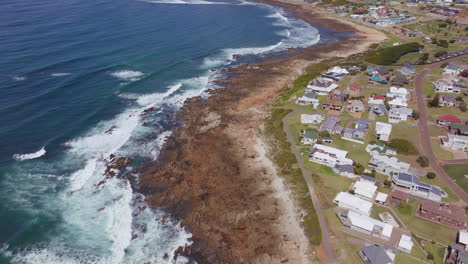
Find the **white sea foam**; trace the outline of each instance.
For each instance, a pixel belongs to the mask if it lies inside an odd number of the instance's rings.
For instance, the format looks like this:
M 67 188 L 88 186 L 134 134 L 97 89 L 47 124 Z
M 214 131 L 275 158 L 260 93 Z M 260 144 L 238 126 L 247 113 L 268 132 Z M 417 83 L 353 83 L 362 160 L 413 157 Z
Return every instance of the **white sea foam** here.
M 13 159 L 20 161 L 34 159 L 38 158 L 46 154 L 46 151 L 44 147 L 39 150 L 33 153 L 23 154 L 13 154 Z
M 73 73 L 63 72 L 59 72 L 57 73 L 51 73 L 50 75 L 54 77 L 60 77 L 70 75 Z
M 151 94 L 141 95 L 137 98 L 137 103 L 142 106 L 146 106 L 159 103 L 177 91 L 182 87 L 182 83 L 178 83 L 174 85 L 171 85 L 167 91 L 163 93 L 155 93 Z
M 142 1 L 151 3 L 160 4 L 176 4 L 195 5 L 226 5 L 231 3 L 214 1 L 194 0 L 149 0 L 142 0 Z
M 130 70 L 119 70 L 111 73 L 111 75 L 117 78 L 127 81 L 136 81 L 140 79 L 144 74 L 143 72 Z
M 11 78 L 15 81 L 22 81 L 26 80 L 26 77 L 22 76 L 14 76 Z

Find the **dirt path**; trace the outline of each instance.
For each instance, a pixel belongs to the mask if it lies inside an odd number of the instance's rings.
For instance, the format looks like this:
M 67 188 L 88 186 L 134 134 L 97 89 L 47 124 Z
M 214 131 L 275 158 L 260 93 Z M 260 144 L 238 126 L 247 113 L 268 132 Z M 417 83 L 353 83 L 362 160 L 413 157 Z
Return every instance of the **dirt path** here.
M 456 57 L 450 59 L 438 62 L 430 65 L 425 68 L 421 72 L 417 74 L 415 78 L 415 82 L 417 101 L 418 108 L 420 112 L 420 118 L 418 124 L 422 146 L 422 149 L 424 153 L 429 159 L 431 165 L 436 174 L 444 181 L 447 186 L 451 189 L 466 203 L 468 203 L 468 197 L 467 193 L 454 182 L 448 175 L 442 167 L 443 163 L 444 164 L 450 163 L 446 161 L 440 161 L 435 155 L 432 149 L 429 132 L 428 125 L 428 118 L 426 108 L 426 102 L 422 86 L 423 80 L 430 70 L 439 67 L 444 63 L 449 62 L 460 59 L 460 57 Z

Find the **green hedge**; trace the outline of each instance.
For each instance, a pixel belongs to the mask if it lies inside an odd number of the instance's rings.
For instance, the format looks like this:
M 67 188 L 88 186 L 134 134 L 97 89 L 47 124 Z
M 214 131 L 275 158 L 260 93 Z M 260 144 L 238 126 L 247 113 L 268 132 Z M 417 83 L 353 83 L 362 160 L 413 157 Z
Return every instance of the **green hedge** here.
M 414 52 L 418 52 L 423 46 L 416 42 L 410 42 L 412 43 L 407 43 L 396 46 L 389 47 L 378 50 L 370 53 L 364 58 L 367 62 L 380 65 L 390 65 L 398 61 L 400 57 L 408 53 Z

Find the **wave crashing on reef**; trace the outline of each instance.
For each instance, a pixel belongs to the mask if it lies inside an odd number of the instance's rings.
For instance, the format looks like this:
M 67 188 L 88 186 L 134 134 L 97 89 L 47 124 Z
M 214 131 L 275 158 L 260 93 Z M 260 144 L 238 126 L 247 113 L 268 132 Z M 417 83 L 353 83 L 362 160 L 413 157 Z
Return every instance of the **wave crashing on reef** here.
M 119 70 L 111 73 L 112 76 L 120 79 L 126 81 L 136 81 L 140 79 L 144 74 L 143 72 L 131 70 Z
M 18 161 L 22 161 L 26 160 L 35 159 L 40 157 L 46 154 L 46 151 L 44 147 L 39 150 L 35 152 L 31 153 L 23 154 L 13 154 L 12 158 Z

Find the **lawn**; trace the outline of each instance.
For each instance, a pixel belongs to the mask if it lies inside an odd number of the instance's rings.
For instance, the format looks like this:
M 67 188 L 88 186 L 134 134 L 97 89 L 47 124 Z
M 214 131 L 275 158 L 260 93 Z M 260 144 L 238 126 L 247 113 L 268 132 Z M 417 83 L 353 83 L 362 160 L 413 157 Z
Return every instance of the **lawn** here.
M 468 119 L 468 112 L 462 113 L 458 107 L 427 107 L 427 111 L 428 115 L 430 121 L 434 121 L 436 120 L 438 116 L 448 114 L 456 115 L 457 116 L 461 119 Z
M 407 253 L 399 252 L 397 255 L 395 260 L 395 264 L 416 264 L 420 263 L 422 264 L 426 262 L 419 261 L 412 257 L 408 254 Z
M 466 192 L 468 192 L 468 180 L 466 176 L 467 174 L 468 176 L 468 164 L 449 164 L 451 165 L 446 165 L 445 164 L 444 169 L 451 178 Z
M 455 202 L 459 200 L 458 196 L 449 188 L 445 185 L 445 183 L 439 178 L 441 177 L 437 177 L 433 179 L 429 179 L 426 177 L 420 177 L 420 181 L 426 183 L 438 186 L 442 188 L 448 195 L 448 197 L 444 198 L 443 197 L 443 201 L 448 202 Z
M 329 145 L 331 146 L 340 149 L 348 151 L 348 155 L 347 157 L 363 165 L 363 166 L 367 166 L 367 165 L 371 158 L 369 153 L 365 151 L 365 144 L 362 144 L 356 143 L 342 139 L 340 136 L 332 136 L 333 140 L 333 143 Z
M 432 149 L 438 159 L 448 160 L 453 159 L 453 153 L 450 151 L 443 149 L 441 145 L 440 140 L 437 138 L 431 138 L 431 143 Z
M 434 94 L 434 87 L 433 82 L 441 78 L 440 77 L 430 76 L 425 76 L 423 80 L 422 86 L 423 88 L 423 92 L 426 96 L 427 95 L 433 96 Z
M 390 210 L 384 207 L 379 206 L 375 204 L 373 204 L 371 214 L 370 216 L 373 218 L 381 221 L 381 220 L 378 215 L 379 213 L 386 212 L 390 212 Z
M 443 264 L 443 258 L 445 254 L 445 247 L 442 247 L 431 243 L 427 241 L 423 241 L 424 244 L 423 247 L 426 252 L 430 253 L 434 256 L 434 260 L 433 260 L 435 264 Z
M 419 204 L 419 201 L 410 200 L 412 201 L 400 207 L 395 208 L 395 211 L 400 218 L 410 230 L 413 234 L 432 239 L 440 243 L 448 245 L 454 241 L 456 237 L 457 230 L 423 220 L 414 216 L 415 210 Z

